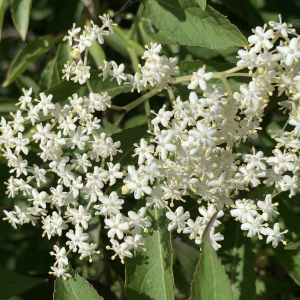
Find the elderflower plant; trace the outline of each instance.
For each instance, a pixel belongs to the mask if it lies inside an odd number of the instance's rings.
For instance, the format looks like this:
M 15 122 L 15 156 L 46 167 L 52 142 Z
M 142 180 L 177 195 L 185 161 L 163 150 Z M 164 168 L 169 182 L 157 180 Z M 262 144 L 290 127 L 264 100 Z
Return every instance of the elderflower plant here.
M 275 196 L 282 191 L 287 191 L 290 198 L 297 194 L 299 184 L 300 148 L 300 57 L 299 36 L 291 25 L 273 21 L 255 28 L 244 49 L 238 49 L 236 67 L 220 72 L 207 71 L 205 64 L 187 76 L 179 76 L 178 57 L 167 57 L 163 52 L 163 45 L 153 42 L 145 46 L 142 62 L 136 65 L 134 74 L 127 73 L 125 64 L 114 61 L 104 61 L 98 73 L 98 81 L 115 82 L 117 87 L 129 87 L 132 93 L 136 91 L 142 95 L 124 107 L 116 106 L 110 91 L 99 92 L 91 85 L 91 70 L 88 55 L 93 43 L 104 45 L 107 36 L 115 34 L 117 25 L 107 14 L 99 16 L 101 27 L 92 21 L 83 28 L 74 25 L 63 39 L 70 44 L 72 61 L 66 61 L 62 73 L 62 79 L 86 86 L 88 92 L 84 97 L 74 92 L 63 104 L 57 102 L 52 94 L 42 91 L 35 100 L 31 88 L 23 91 L 11 120 L 1 117 L 0 128 L 0 147 L 10 169 L 5 183 L 7 197 L 28 200 L 27 206 L 14 203 L 14 210 L 3 210 L 6 220 L 15 228 L 24 224 L 40 225 L 43 231 L 42 236 L 53 243 L 53 249 L 50 253 L 54 258 L 49 274 L 66 279 L 73 276 L 69 273 L 70 256 L 77 254 L 80 260 L 88 259 L 91 263 L 95 254 L 100 254 L 99 248 L 89 231 L 93 217 L 101 217 L 107 240 L 111 243 L 106 248 L 112 259 L 119 258 L 123 265 L 127 259 L 134 259 L 141 252 L 147 252 L 148 233 L 157 225 L 146 211 L 150 209 L 162 210 L 164 219 L 168 224 L 165 228 L 174 235 L 186 236 L 201 250 L 206 228 L 210 223 L 209 240 L 214 250 L 219 250 L 225 237 L 219 229 L 223 218 L 232 218 L 238 222 L 241 231 L 245 231 L 249 238 L 257 237 L 274 247 L 286 244 L 284 235 L 289 229 L 279 227 L 280 205 Z M 122 142 L 114 139 L 113 134 L 123 117 L 132 109 L 156 95 L 166 91 L 170 97 L 172 105 L 163 104 L 157 111 L 148 109 L 148 135 L 132 145 L 130 154 L 134 162 L 129 164 L 116 158 L 123 153 Z M 258 139 L 259 131 L 263 129 L 266 109 L 270 103 L 270 97 L 276 94 L 285 96 L 285 100 L 278 103 L 278 108 L 286 119 L 286 125 L 281 129 L 270 131 L 271 137 L 277 144 L 268 157 L 262 148 L 258 150 L 253 146 L 249 153 L 238 153 L 237 148 Z M 107 134 L 103 129 L 103 121 L 95 115 L 101 112 L 104 119 L 107 111 L 117 110 L 117 118 Z M 236 76 L 247 77 L 249 82 L 240 85 L 238 91 L 234 91 L 228 79 Z M 273 193 L 266 193 L 258 199 L 253 192 L 262 187 L 273 189 Z M 179 92 L 175 96 L 173 87 L 181 83 L 188 92 L 188 98 Z M 137 208 L 128 210 L 124 209 L 128 196 L 136 200 Z M 185 202 L 196 200 L 197 207 L 190 211 L 186 209 Z M 37 155 L 34 165 L 26 157 L 30 153 Z

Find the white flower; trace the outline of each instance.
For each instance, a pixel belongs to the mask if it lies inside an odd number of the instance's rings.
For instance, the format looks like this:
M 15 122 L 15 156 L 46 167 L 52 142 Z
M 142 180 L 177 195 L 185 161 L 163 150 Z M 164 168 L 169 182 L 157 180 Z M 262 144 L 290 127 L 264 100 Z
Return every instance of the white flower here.
M 31 95 L 32 93 L 32 88 L 28 89 L 30 90 L 25 90 L 25 88 L 22 89 L 22 90 L 24 94 L 24 96 L 21 96 L 19 99 L 19 103 L 17 103 L 17 105 L 21 104 L 20 108 L 23 109 L 30 103 L 31 103 L 32 99 Z
M 54 267 L 56 266 L 51 266 L 51 270 L 54 272 L 49 272 L 50 275 L 52 275 L 52 274 L 58 278 L 61 276 L 66 280 L 68 277 L 72 277 L 69 273 L 68 274 L 64 268 Z
M 129 228 L 129 223 L 126 221 L 124 219 L 121 213 L 119 213 L 115 216 L 111 216 L 111 218 L 109 219 L 105 219 L 106 228 L 110 228 L 108 232 L 108 237 L 113 238 L 114 238 L 115 234 L 116 234 L 119 239 L 123 239 L 124 235 L 124 231 L 127 231 Z
M 80 247 L 78 251 L 78 253 L 80 253 L 81 254 L 80 259 L 85 258 L 83 257 L 89 256 L 89 262 L 92 262 L 91 255 L 96 254 L 94 253 L 100 254 L 100 251 L 96 251 L 95 249 L 97 248 L 97 244 L 90 244 L 85 242 L 79 245 Z
M 83 206 L 81 204 L 78 209 L 78 210 L 74 208 L 75 209 L 70 209 L 65 212 L 65 216 L 69 216 L 69 220 L 73 222 L 71 223 L 76 227 L 80 225 L 85 229 L 87 229 L 89 220 L 91 220 L 92 217 L 90 213 L 86 212 Z
M 255 168 L 263 170 L 266 170 L 266 165 L 260 160 L 264 159 L 264 155 L 262 151 L 260 151 L 255 154 L 255 148 L 252 148 L 253 152 L 253 154 L 244 154 L 243 157 L 244 161 L 247 162 L 246 170 L 254 170 Z
M 167 127 L 169 123 L 170 118 L 174 115 L 173 114 L 171 111 L 165 111 L 165 104 L 159 111 L 157 114 L 153 111 L 150 112 L 156 115 L 156 116 L 151 122 L 151 123 L 156 125 L 160 123 L 165 127 Z
M 84 241 L 88 239 L 89 235 L 87 233 L 83 233 L 83 231 L 81 227 L 76 227 L 75 232 L 75 234 L 73 230 L 69 230 L 66 234 L 66 237 L 70 239 L 70 241 L 68 241 L 67 240 L 66 245 L 69 245 L 69 248 L 73 250 L 73 252 L 76 252 L 78 246 L 80 249 L 80 246 Z
M 49 112 L 49 110 L 53 110 L 55 109 L 55 105 L 51 102 L 53 97 L 52 93 L 51 95 L 50 93 L 47 97 L 44 93 L 40 93 L 40 101 L 37 100 L 38 104 L 38 108 L 42 110 L 43 110 L 44 117 L 45 116 L 47 116 Z
M 120 64 L 119 66 L 114 62 L 113 61 L 112 66 L 113 69 L 111 70 L 109 75 L 113 77 L 112 78 L 111 81 L 115 77 L 119 85 L 121 85 L 123 79 L 124 81 L 128 78 L 127 77 L 123 72 L 125 68 L 124 64 Z
M 142 233 L 141 232 L 141 228 L 143 228 L 147 233 L 147 229 L 145 228 L 149 228 L 151 226 L 151 222 L 148 219 L 148 217 L 144 217 L 146 213 L 146 209 L 147 208 L 143 207 L 136 213 L 134 211 L 130 211 L 129 210 L 128 215 L 130 219 L 128 219 L 130 228 L 134 227 L 135 232 L 138 234 Z
M 134 254 L 137 252 L 135 251 L 139 252 L 143 251 L 147 251 L 144 247 L 145 243 L 147 242 L 147 238 L 143 238 L 143 236 L 139 234 L 136 234 L 134 237 L 130 236 L 126 236 L 124 239 L 125 243 L 127 243 L 128 244 L 130 248 L 134 249 Z
M 288 25 L 286 22 L 282 23 L 282 18 L 280 14 L 279 17 L 279 22 L 270 21 L 269 24 L 272 28 L 273 26 L 274 30 L 276 30 L 280 32 L 284 37 L 288 37 L 288 34 L 292 32 L 292 30 Z
M 77 82 L 79 82 L 79 84 L 83 84 L 87 81 L 86 80 L 90 78 L 90 66 L 86 66 L 82 61 L 83 60 L 79 60 L 79 61 L 76 66 L 74 66 L 73 72 L 76 76 L 71 79 L 76 83 Z
M 76 132 L 70 132 L 70 138 L 67 143 L 66 145 L 71 148 L 74 149 L 76 145 L 76 147 L 81 150 L 84 150 L 85 142 L 87 142 L 89 140 L 89 136 L 83 135 L 82 133 L 82 129 L 84 129 L 80 126 L 78 126 Z
M 235 208 L 230 210 L 231 215 L 241 222 L 241 223 L 245 223 L 249 218 L 249 215 L 256 217 L 258 213 L 257 212 L 254 207 L 254 201 L 250 199 L 244 199 L 242 200 L 236 200 L 235 203 Z
M 271 194 L 267 194 L 265 198 L 265 201 L 258 201 L 257 204 L 260 209 L 262 209 L 263 213 L 262 216 L 265 221 L 268 221 L 268 219 L 272 218 L 272 213 L 274 212 L 278 214 L 277 211 L 277 209 L 278 203 L 276 203 L 272 204 L 272 196 Z
M 94 208 L 100 210 L 100 212 L 97 212 L 94 214 L 99 215 L 97 214 L 104 215 L 116 215 L 120 213 L 120 209 L 122 209 L 121 205 L 125 202 L 124 201 L 123 199 L 119 199 L 116 192 L 114 191 L 110 193 L 109 197 L 105 196 L 101 196 L 97 199 L 103 204 L 99 205 L 94 205 Z
M 135 154 L 132 155 L 133 157 L 137 155 L 139 156 L 138 163 L 140 165 L 144 163 L 145 159 L 149 160 L 147 161 L 152 161 L 154 158 L 152 154 L 153 152 L 154 154 L 154 147 L 153 145 L 149 145 L 149 147 L 146 140 L 142 138 L 140 141 L 140 146 L 139 146 L 136 144 L 133 145 L 137 148 L 134 149 Z
M 210 204 L 207 209 L 203 206 L 198 208 L 199 213 L 203 216 L 202 220 L 204 225 L 206 225 L 208 224 L 210 220 L 217 211 L 214 205 Z M 216 219 L 213 224 L 214 227 L 216 227 L 219 225 L 219 221 L 217 219 L 223 216 L 224 216 L 224 212 L 221 210 L 219 211 L 218 211 Z
M 65 35 L 64 40 L 68 39 L 70 46 L 72 46 L 73 38 L 77 36 L 76 35 L 81 31 L 81 28 L 80 27 L 76 28 L 75 29 L 76 25 L 77 24 L 73 23 L 73 28 L 70 30 L 68 30 L 68 36 L 66 36 Z
M 283 183 L 281 186 L 282 191 L 286 191 L 289 190 L 290 192 L 289 198 L 290 197 L 296 195 L 298 188 L 300 184 L 300 179 L 299 181 L 298 176 L 295 175 L 292 177 L 288 175 L 284 175 L 283 178 Z
M 274 30 L 270 29 L 265 32 L 266 27 L 261 27 L 257 26 L 254 31 L 255 34 L 250 36 L 248 39 L 249 43 L 255 45 L 254 48 L 254 50 L 256 53 L 260 51 L 264 45 L 267 49 L 271 49 L 273 46 L 273 45 L 269 40 L 273 35 L 273 31 Z
M 244 230 L 248 231 L 247 237 L 254 237 L 252 236 L 258 235 L 261 240 L 262 238 L 261 234 L 265 235 L 266 233 L 266 231 L 265 224 L 263 224 L 264 220 L 262 216 L 261 215 L 257 215 L 257 216 L 255 219 L 252 214 L 248 214 L 247 217 L 247 222 L 242 224 L 241 227 L 242 230 Z
M 108 246 L 106 248 L 107 250 L 111 250 L 115 251 L 115 254 L 111 257 L 112 261 L 117 256 L 119 256 L 120 259 L 123 264 L 124 264 L 124 258 L 127 257 L 131 257 L 133 256 L 131 252 L 128 250 L 130 250 L 130 246 L 125 242 L 124 241 L 121 245 L 117 240 L 111 239 L 110 240 L 112 247 Z
M 196 238 L 199 234 L 201 236 L 205 228 L 205 226 L 203 223 L 202 218 L 198 217 L 197 217 L 195 221 L 195 223 L 192 219 L 188 219 L 186 222 L 187 227 L 185 229 L 184 227 L 183 233 L 185 234 L 189 234 L 189 237 L 191 240 Z
M 125 183 L 128 189 L 134 192 L 134 198 L 136 199 L 140 199 L 144 194 L 145 193 L 149 195 L 150 195 L 152 190 L 151 187 L 148 186 L 149 177 L 147 175 L 141 176 L 140 176 L 136 170 L 133 170 L 131 174 L 124 179 L 124 183 Z
M 201 68 L 196 72 L 194 72 L 192 77 L 191 82 L 188 86 L 188 89 L 194 89 L 199 85 L 200 87 L 203 91 L 207 89 L 206 81 L 210 80 L 212 78 L 213 74 L 212 72 L 205 73 L 205 67 Z
M 162 184 L 160 184 L 156 186 L 152 189 L 151 196 L 146 198 L 147 201 L 146 206 L 150 206 L 154 204 L 154 206 L 158 207 L 159 209 L 163 209 L 165 206 L 164 196 L 164 192 L 162 188 Z
M 55 266 L 58 264 L 58 267 L 61 268 L 65 265 L 67 266 L 68 264 L 68 258 L 64 255 L 66 254 L 66 250 L 65 247 L 59 248 L 59 247 L 55 245 L 53 248 L 55 252 L 50 252 L 50 254 L 55 256 L 56 261 Z
M 275 248 L 277 247 L 279 242 L 282 242 L 285 246 L 286 244 L 286 243 L 283 239 L 283 235 L 289 231 L 285 230 L 284 232 L 280 232 L 280 228 L 279 223 L 275 223 L 273 229 L 269 228 L 266 229 L 266 235 L 268 236 L 267 239 L 266 243 L 268 243 L 272 242 L 272 246 Z
M 109 185 L 111 186 L 115 184 L 116 182 L 116 178 L 122 178 L 123 176 L 123 172 L 120 172 L 119 170 L 121 166 L 120 162 L 115 165 L 112 164 L 114 163 L 109 162 L 108 164 L 107 162 L 108 170 L 106 171 L 107 177 L 109 180 Z
M 171 221 L 168 226 L 168 230 L 170 231 L 175 229 L 176 227 L 178 232 L 185 229 L 186 225 L 185 220 L 189 219 L 190 215 L 191 214 L 187 211 L 188 212 L 184 212 L 184 210 L 182 206 L 179 206 L 176 210 L 175 212 L 168 211 L 166 214 L 166 217 Z
M 291 39 L 291 40 L 288 46 L 277 46 L 278 51 L 282 54 L 283 54 L 285 58 L 285 62 L 287 66 L 291 66 L 296 59 L 299 58 L 300 58 L 299 39 L 295 37 L 296 38 Z

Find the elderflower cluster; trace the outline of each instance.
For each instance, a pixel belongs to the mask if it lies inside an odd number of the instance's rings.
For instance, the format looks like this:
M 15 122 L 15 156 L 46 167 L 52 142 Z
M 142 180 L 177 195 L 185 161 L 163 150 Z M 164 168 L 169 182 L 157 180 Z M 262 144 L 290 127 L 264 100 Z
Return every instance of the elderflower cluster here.
M 150 87 L 156 86 L 160 89 L 166 88 L 168 84 L 171 84 L 175 82 L 175 79 L 170 76 L 179 75 L 179 69 L 176 65 L 179 59 L 171 57 L 169 58 L 164 55 L 158 55 L 161 50 L 161 44 L 151 43 L 149 48 L 147 44 L 145 47 L 147 49 L 142 57 L 145 61 L 144 65 L 138 65 L 142 73 L 137 73 L 134 75 L 124 73 L 124 64 L 117 65 L 115 61 L 109 61 L 111 62 L 104 61 L 104 67 L 99 67 L 102 69 L 102 73 L 98 76 L 102 76 L 104 81 L 109 75 L 111 78 L 110 80 L 116 79 L 119 85 L 125 80 L 124 84 L 128 84 L 132 87 L 131 92 L 135 90 L 139 93 L 144 90 Z M 128 79 L 130 81 L 125 81 Z
M 138 166 L 131 165 L 123 173 L 121 163 L 114 163 L 114 156 L 120 151 L 121 143 L 102 131 L 101 121 L 94 116 L 95 111 L 104 111 L 111 107 L 111 98 L 107 92 L 102 94 L 93 92 L 89 84 L 90 68 L 87 63 L 88 48 L 96 38 L 101 45 L 104 41 L 103 36 L 113 33 L 113 23 L 108 15 L 100 16 L 103 26 L 99 27 L 93 23 L 78 37 L 81 30 L 74 25 L 66 38 L 73 47 L 72 56 L 77 62 L 67 63 L 63 71 L 65 79 L 88 85 L 90 93 L 85 98 L 75 94 L 68 98 L 69 102 L 62 106 L 54 101 L 53 96 L 41 93 L 38 99 L 31 99 L 32 89 L 24 90 L 19 102 L 20 108 L 9 121 L 2 117 L 0 124 L 0 145 L 12 174 L 6 183 L 8 197 L 27 197 L 30 204 L 26 207 L 15 205 L 15 210 L 4 212 L 8 221 L 15 227 L 27 223 L 42 223 L 43 235 L 49 238 L 65 235 L 68 240 L 65 245 L 55 245 L 51 254 L 56 258 L 50 274 L 67 279 L 68 253 L 77 252 L 81 259 L 88 257 L 92 262 L 92 255 L 99 252 L 88 234 L 89 223 L 93 216 L 98 215 L 103 218 L 111 244 L 106 248 L 113 251 L 112 259 L 118 256 L 123 264 L 125 257 L 132 257 L 138 252 L 147 250 L 145 234 L 152 225 L 147 215 L 147 208 L 153 206 L 159 209 L 166 209 L 166 217 L 169 221 L 168 231 L 176 229 L 178 233 L 188 234 L 190 239 L 201 246 L 204 229 L 213 216 L 218 215 L 209 232 L 212 245 L 217 251 L 224 236 L 214 231 L 220 223 L 219 219 L 227 212 L 241 223 L 241 229 L 247 231 L 249 238 L 257 235 L 275 247 L 281 242 L 285 243 L 277 222 L 271 230 L 268 223 L 278 211 L 270 193 L 260 200 L 245 199 L 240 195 L 263 185 L 290 192 L 290 197 L 296 195 L 299 182 L 300 116 L 299 112 L 300 86 L 299 39 L 294 29 L 285 23 L 270 22 L 271 29 L 266 30 L 266 26 L 256 28 L 248 40 L 251 44 L 249 49 L 239 50 L 239 60 L 236 67 L 220 74 L 205 71 L 205 66 L 193 74 L 188 89 L 200 87 L 204 93 L 198 96 L 193 90 L 187 99 L 177 98 L 173 103 L 173 110 L 167 110 L 165 105 L 157 112 L 151 122 L 154 127 L 149 140 L 141 139 L 139 144 L 134 144 L 134 155 Z M 151 43 L 144 53 L 145 65 L 140 67 L 141 72 L 134 75 L 124 74 L 124 64 L 117 65 L 114 61 L 106 62 L 100 75 L 105 79 L 109 76 L 120 84 L 124 81 L 139 92 L 155 86 L 159 89 L 168 88 L 177 81 L 171 77 L 178 74 L 177 59 L 159 55 L 161 45 Z M 251 154 L 234 153 L 234 147 L 250 139 L 256 139 L 270 97 L 277 89 L 278 95 L 285 94 L 287 99 L 279 104 L 282 111 L 288 115 L 286 127 L 270 133 L 278 143 L 271 157 L 266 157 L 263 152 L 253 149 Z M 123 181 L 122 194 L 132 193 L 134 198 L 145 202 L 138 211 L 121 212 L 125 200 L 119 198 L 114 186 L 119 181 Z M 239 92 L 232 92 L 226 78 L 245 68 L 249 69 L 250 82 L 240 86 Z M 203 204 L 198 209 L 200 215 L 193 220 L 179 203 L 186 202 L 188 195 Z M 222 79 L 226 90 L 215 86 L 209 87 L 207 82 L 213 77 Z M 37 154 L 35 164 L 30 165 L 25 157 L 30 153 Z M 27 123 L 34 128 L 30 131 L 26 130 Z M 47 191 L 44 186 L 51 186 Z M 85 57 L 81 59 L 82 51 Z
M 283 23 L 280 17 L 280 23 L 270 22 L 272 29 L 266 30 L 267 25 L 255 29 L 248 40 L 250 44 L 249 49 L 237 51 L 240 59 L 235 68 L 215 77 L 227 82 L 227 77 L 233 76 L 235 72 L 247 67 L 249 71 L 250 82 L 240 86 L 240 91 L 233 93 L 227 84 L 225 93 L 221 87 L 208 87 L 206 82 L 214 76 L 213 72 L 205 73 L 205 66 L 193 74 L 188 89 L 193 89 L 198 86 L 204 91 L 201 98 L 195 92 L 191 92 L 188 100 L 182 100 L 180 96 L 173 103 L 173 110 L 167 111 L 164 106 L 156 113 L 152 111 L 155 116 L 152 122 L 154 128 L 149 145 L 142 138 L 140 145 L 136 145 L 135 153 L 139 158 L 139 169 L 130 174 L 128 179 L 124 181 L 126 190 L 133 191 L 136 199 L 140 198 L 138 187 L 145 188 L 144 192 L 148 194 L 147 206 L 154 205 L 161 209 L 165 207 L 169 210 L 166 215 L 170 222 L 168 229 L 188 234 L 197 244 L 201 244 L 204 228 L 214 213 L 218 211 L 217 218 L 223 217 L 224 209 L 241 222 L 241 229 L 247 231 L 249 238 L 258 235 L 261 240 L 263 235 L 267 237 L 266 242 L 276 247 L 280 241 L 284 243 L 283 236 L 287 231 L 281 232 L 277 222 L 271 230 L 267 222 L 277 213 L 277 203 L 273 204 L 271 194 L 266 195 L 264 199 L 255 201 L 251 199 L 237 199 L 243 191 L 248 192 L 260 186 L 273 187 L 282 191 L 289 191 L 290 197 L 296 195 L 299 182 L 300 121 L 299 107 L 300 91 L 300 64 L 298 59 L 300 55 L 299 37 L 289 24 Z M 270 96 L 277 90 L 279 96 L 284 92 L 288 100 L 278 103 L 285 112 L 289 112 L 287 123 L 292 126 L 290 131 L 284 129 L 270 132 L 272 136 L 278 143 L 271 157 L 266 157 L 262 151 L 253 150 L 252 154 L 235 153 L 233 147 L 245 142 L 250 138 L 256 140 Z M 190 219 L 190 213 L 179 206 L 172 212 L 175 200 L 185 202 L 185 195 L 190 195 L 206 205 L 199 208 L 199 216 L 194 220 Z M 215 249 L 221 246 L 216 243 L 224 238 L 220 233 L 215 234 L 215 228 L 220 223 L 215 221 L 210 233 L 211 241 Z M 157 183 L 149 190 L 148 181 Z

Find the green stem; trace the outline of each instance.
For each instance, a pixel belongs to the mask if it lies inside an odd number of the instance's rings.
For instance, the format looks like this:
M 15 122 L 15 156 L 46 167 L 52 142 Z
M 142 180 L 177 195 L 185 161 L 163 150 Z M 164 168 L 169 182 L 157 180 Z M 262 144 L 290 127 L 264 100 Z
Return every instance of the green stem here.
M 140 70 L 139 66 L 138 68 L 139 62 L 139 60 L 136 54 L 136 52 L 133 48 L 129 47 L 127 47 L 127 50 L 130 56 L 131 61 L 133 69 L 134 69 L 135 73 L 141 73 Z
M 93 93 L 93 91 L 90 83 L 88 79 L 86 79 L 86 83 L 90 93 Z
M 219 77 L 222 81 L 225 87 L 227 92 L 228 92 L 229 96 L 230 97 L 234 96 L 233 95 L 232 91 L 225 75 L 224 73 L 223 75 L 222 75 Z
M 123 109 L 125 109 L 127 113 L 128 112 L 140 104 L 144 102 L 148 99 L 159 93 L 161 91 L 157 88 L 154 89 L 144 95 L 140 97 L 134 101 L 123 107 Z
M 232 68 L 223 72 L 216 72 L 219 73 L 224 73 L 226 75 L 227 74 L 231 74 L 237 71 L 239 71 L 245 68 L 243 67 L 236 67 Z
M 142 15 L 143 11 L 145 7 L 144 1 L 142 1 L 139 7 L 136 15 L 133 22 L 128 35 L 127 38 L 128 42 L 130 40 L 132 40 L 133 36 L 136 31 L 138 27 L 138 24 Z
M 224 74 L 226 78 L 227 77 L 241 76 L 246 77 L 251 77 L 255 76 L 255 74 L 251 74 L 251 75 L 248 73 L 234 73 L 230 74 Z
M 151 112 L 150 104 L 149 99 L 147 99 L 144 104 L 147 120 L 148 129 L 152 131 L 153 130 L 153 126 L 151 122 L 152 117 Z
M 107 135 L 108 137 L 112 136 L 112 135 L 119 124 L 123 118 L 124 116 L 124 114 L 120 115 L 119 114 L 116 120 L 110 130 Z
M 192 75 L 185 75 L 187 76 L 183 76 L 175 78 L 176 82 L 175 80 L 175 84 L 182 83 L 182 82 L 191 81 Z
M 127 46 L 132 48 L 136 50 L 140 55 L 143 55 L 145 51 L 144 47 L 142 46 L 138 43 L 133 40 L 128 40 L 127 42 Z
M 123 109 L 123 107 L 114 105 L 110 105 L 109 109 L 110 108 L 115 110 L 119 110 Z
M 123 29 L 118 26 L 115 26 L 114 28 L 114 32 L 118 35 L 125 41 L 126 41 L 127 37 L 127 36 Z
M 172 89 L 172 88 L 168 89 L 167 89 L 171 105 L 171 107 L 173 107 L 173 103 L 175 100 L 175 95 Z M 167 105 L 167 109 L 168 107 L 170 105 Z M 167 103 L 169 103 L 168 101 Z

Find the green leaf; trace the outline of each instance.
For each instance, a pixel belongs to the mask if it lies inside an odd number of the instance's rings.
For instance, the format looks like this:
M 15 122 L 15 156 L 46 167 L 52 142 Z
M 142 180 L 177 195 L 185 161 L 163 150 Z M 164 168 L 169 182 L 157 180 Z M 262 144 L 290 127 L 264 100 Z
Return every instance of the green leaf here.
M 293 241 L 287 244 L 284 248 L 286 250 L 295 250 L 300 248 L 300 235 L 298 235 Z
M 104 299 L 99 296 L 97 292 L 88 282 L 88 281 L 83 278 L 77 273 L 69 266 L 67 271 L 72 277 L 65 280 L 61 277 L 55 280 L 53 300 L 83 300 L 81 299 L 95 300 Z
M 127 46 L 126 43 L 122 37 L 115 32 L 115 33 L 105 37 L 105 42 L 115 51 L 120 54 L 124 57 L 129 59 L 130 57 L 130 56 L 127 50 Z
M 143 17 L 144 21 L 140 22 L 139 23 L 139 31 L 141 35 L 143 43 L 144 44 L 150 44 L 150 42 L 154 42 L 164 44 L 173 45 L 177 45 L 176 41 L 172 40 L 165 35 L 160 31 L 155 28 L 151 22 L 151 20 L 147 11 L 148 10 L 144 10 L 143 13 Z
M 28 28 L 30 18 L 30 14 L 32 2 L 32 0 L 12 0 L 11 8 L 12 18 L 15 26 L 21 37 L 23 41 L 25 40 Z
M 3 27 L 4 15 L 5 13 L 7 0 L 0 0 L 0 41 L 1 41 L 2 25 Z
M 62 76 L 62 70 L 64 69 L 64 65 L 69 61 L 70 62 L 74 61 L 73 60 L 70 54 L 72 49 L 68 41 L 64 41 L 64 42 L 59 43 L 57 51 L 56 60 L 56 66 L 59 76 L 60 80 Z
M 251 199 L 256 201 L 259 200 L 264 200 L 267 194 L 271 194 L 273 198 L 281 193 L 281 192 L 280 188 L 272 187 L 260 187 L 262 188 L 257 188 L 254 190 L 248 193 L 245 197 L 247 199 Z
M 147 252 L 138 252 L 135 258 L 126 259 L 126 272 L 125 289 L 128 300 L 134 300 L 138 299 L 149 300 L 174 300 L 172 265 L 173 260 L 172 255 L 171 238 L 170 233 L 167 229 L 168 223 L 164 213 L 166 213 L 165 209 L 161 210 L 157 208 L 152 207 L 147 209 L 147 213 L 151 217 L 148 219 L 152 222 L 152 226 L 147 236 L 148 240 L 146 244 Z
M 279 245 L 274 251 L 280 262 L 285 269 L 288 273 L 299 286 L 300 284 L 300 249 L 294 250 L 285 250 L 282 245 Z M 300 220 L 297 215 L 293 212 L 292 208 L 290 208 L 281 200 L 278 209 L 280 213 L 280 227 L 283 232 L 286 228 L 290 231 L 285 235 L 285 239 L 287 239 L 292 236 L 292 237 L 296 237 L 299 232 L 300 224 Z
M 6 299 L 20 294 L 32 288 L 33 287 L 45 282 L 45 279 L 27 276 L 21 274 L 13 273 L 5 269 L 0 268 L 0 298 L 2 299 Z
M 248 44 L 245 38 L 236 27 L 229 22 L 226 17 L 221 15 L 208 5 L 204 12 L 194 0 L 148 0 L 147 3 L 149 14 L 154 25 L 164 34 L 169 38 L 176 41 L 181 45 L 205 47 L 212 49 L 221 49 L 233 46 L 244 46 Z
M 52 86 L 57 84 L 60 82 L 59 78 L 59 74 L 57 68 L 57 63 L 56 65 L 57 59 L 57 55 L 54 57 L 48 62 L 41 75 L 40 86 L 40 92 L 43 92 L 48 89 Z
M 6 79 L 2 85 L 4 87 L 8 86 L 33 63 L 43 54 L 49 50 L 55 44 L 62 39 L 62 34 L 55 37 L 48 35 L 49 36 L 44 36 L 36 39 L 30 43 L 22 50 L 16 56 L 11 64 L 6 76 Z
M 125 122 L 124 123 L 124 128 L 126 129 L 130 128 L 134 128 L 138 126 L 141 126 L 147 124 L 147 117 L 143 114 L 139 115 L 134 116 Z
M 199 4 L 199 6 L 203 9 L 201 10 L 205 10 L 207 5 L 207 1 L 205 0 L 195 0 L 195 2 Z
M 73 81 L 67 81 L 65 80 L 58 84 L 45 91 L 46 95 L 51 94 L 53 95 L 53 102 L 63 104 L 69 102 L 68 97 L 71 97 L 75 92 L 80 96 L 89 96 L 89 91 L 86 84 L 82 85 L 78 83 L 74 83 Z M 132 88 L 128 85 L 120 85 L 114 80 L 110 82 L 108 79 L 104 81 L 98 77 L 99 70 L 95 70 L 90 72 L 90 76 L 91 74 L 89 81 L 94 93 L 108 92 L 109 96 L 114 97 L 119 94 L 129 92 Z
M 40 87 L 39 86 L 36 82 L 35 80 L 30 77 L 26 75 L 21 75 L 16 79 L 19 84 L 23 89 L 23 86 L 26 90 L 30 90 L 28 89 L 32 88 L 33 96 L 34 97 L 36 96 L 38 92 Z
M 178 263 L 178 269 L 174 262 L 174 274 L 175 286 L 183 293 L 187 296 L 189 296 L 190 290 L 191 281 L 192 281 L 195 268 L 199 259 L 199 250 L 194 247 L 189 245 L 178 238 L 177 238 L 172 241 L 172 244 L 175 258 Z
M 137 163 L 137 157 L 132 157 L 132 154 L 134 154 L 134 150 L 135 148 L 133 144 L 136 143 L 140 144 L 139 143 L 141 138 L 145 138 L 149 135 L 145 127 L 137 127 L 133 128 L 125 129 L 118 133 L 112 135 L 113 140 L 115 141 L 119 141 L 121 142 L 121 146 L 120 148 L 122 149 L 123 153 L 119 153 L 115 156 L 114 157 L 114 163 L 121 163 L 123 170 L 127 169 L 127 166 L 130 165 Z
M 227 276 L 221 263 L 218 258 L 216 252 L 211 244 L 210 237 L 210 232 L 212 225 L 216 219 L 218 213 L 216 212 L 206 227 L 202 239 L 202 254 L 199 261 L 194 275 L 194 279 L 192 283 L 191 289 L 192 293 L 190 298 L 194 300 L 233 300 L 233 296 L 228 277 Z
M 105 59 L 105 53 L 102 48 L 99 44 L 97 40 L 94 40 L 89 48 L 89 53 L 92 58 L 94 62 L 97 67 L 102 66 L 103 68 L 104 64 L 103 62 Z
M 235 300 L 253 300 L 255 297 L 255 286 L 256 274 L 254 269 L 255 265 L 255 259 L 256 255 L 253 251 L 253 247 L 251 239 L 246 237 L 246 233 L 241 230 L 241 223 L 233 220 L 233 218 L 230 218 L 224 225 L 225 230 L 222 233 L 225 237 L 220 250 L 218 251 L 223 263 L 225 270 L 229 277 L 231 284 Z

